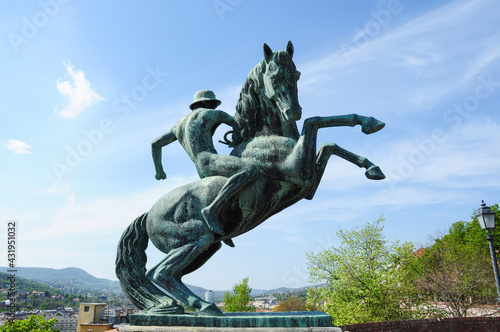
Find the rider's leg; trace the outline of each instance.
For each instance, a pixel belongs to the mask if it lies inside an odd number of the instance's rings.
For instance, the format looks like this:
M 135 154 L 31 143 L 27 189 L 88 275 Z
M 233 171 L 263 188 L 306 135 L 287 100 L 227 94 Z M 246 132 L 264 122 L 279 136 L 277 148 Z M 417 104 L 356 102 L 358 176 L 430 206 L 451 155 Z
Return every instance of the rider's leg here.
M 255 179 L 260 173 L 257 168 L 251 168 L 251 169 L 242 171 L 230 177 L 224 186 L 223 186 L 214 200 L 209 206 L 201 210 L 201 212 L 209 228 L 214 232 L 223 235 L 225 234 L 219 220 L 219 213 L 223 205 L 246 185 Z
M 261 173 L 259 167 L 251 165 L 239 157 L 224 155 L 220 155 L 207 152 L 203 152 L 198 155 L 196 162 L 199 170 L 206 176 L 214 176 L 216 175 L 228 177 L 226 184 L 222 187 L 218 194 L 212 203 L 201 211 L 207 225 L 213 232 L 224 235 L 223 228 L 219 221 L 219 212 L 223 205 L 246 185 L 255 179 Z

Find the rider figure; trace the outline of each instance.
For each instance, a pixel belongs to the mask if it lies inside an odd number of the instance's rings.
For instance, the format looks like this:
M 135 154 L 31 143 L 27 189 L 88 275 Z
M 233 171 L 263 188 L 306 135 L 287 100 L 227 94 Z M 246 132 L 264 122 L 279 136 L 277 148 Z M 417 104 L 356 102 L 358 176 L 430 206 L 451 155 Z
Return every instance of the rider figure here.
M 152 152 L 156 173 L 156 180 L 166 179 L 166 175 L 163 169 L 161 161 L 161 148 L 177 140 L 184 148 L 194 163 L 200 178 L 220 175 L 229 178 L 212 203 L 201 211 L 207 225 L 213 232 L 224 235 L 224 232 L 218 217 L 220 210 L 226 201 L 245 186 L 256 178 L 261 172 L 259 167 L 247 163 L 238 157 L 227 155 L 219 155 L 213 145 L 212 137 L 218 126 L 222 123 L 232 126 L 234 120 L 230 115 L 223 111 L 216 109 L 221 103 L 210 90 L 201 90 L 195 93 L 193 101 L 190 106 L 192 113 L 185 116 L 172 127 L 169 131 L 152 142 Z M 226 245 L 234 246 L 231 240 L 225 240 Z

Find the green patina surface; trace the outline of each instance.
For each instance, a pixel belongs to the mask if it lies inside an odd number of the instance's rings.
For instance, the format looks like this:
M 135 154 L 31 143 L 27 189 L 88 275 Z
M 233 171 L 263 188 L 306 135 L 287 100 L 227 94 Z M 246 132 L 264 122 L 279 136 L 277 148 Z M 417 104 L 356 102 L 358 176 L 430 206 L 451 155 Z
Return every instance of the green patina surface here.
M 183 315 L 145 315 L 137 314 L 131 316 L 131 326 L 194 326 L 217 327 L 232 327 L 236 328 L 243 327 L 332 327 L 332 319 L 328 314 L 319 311 L 311 312 L 281 312 L 259 313 L 250 313 L 246 312 L 236 313 L 226 313 L 225 316 L 202 316 L 185 314 Z

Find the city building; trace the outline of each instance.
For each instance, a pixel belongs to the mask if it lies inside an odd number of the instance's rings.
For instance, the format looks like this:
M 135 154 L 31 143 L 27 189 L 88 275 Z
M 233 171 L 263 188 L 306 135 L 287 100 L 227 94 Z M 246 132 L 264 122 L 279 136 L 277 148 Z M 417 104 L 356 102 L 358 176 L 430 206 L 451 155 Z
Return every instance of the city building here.
M 78 317 L 66 317 L 56 316 L 58 317 L 53 317 L 57 319 L 57 321 L 54 325 L 54 328 L 58 329 L 62 332 L 77 332 L 78 322 Z
M 213 291 L 210 290 L 205 293 L 205 301 L 210 303 L 214 303 L 214 295 Z
M 77 332 L 101 332 L 114 330 L 111 328 L 112 324 L 108 322 L 107 318 L 105 315 L 105 311 L 106 303 L 81 303 L 80 305 L 78 319 L 78 325 Z

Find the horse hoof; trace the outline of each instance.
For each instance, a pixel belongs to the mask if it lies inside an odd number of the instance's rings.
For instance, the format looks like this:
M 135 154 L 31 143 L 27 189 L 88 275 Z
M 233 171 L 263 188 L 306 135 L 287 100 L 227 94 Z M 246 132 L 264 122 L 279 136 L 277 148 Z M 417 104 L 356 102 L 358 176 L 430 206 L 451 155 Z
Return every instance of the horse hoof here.
M 224 315 L 220 309 L 214 304 L 213 303 L 209 305 L 208 305 L 203 308 L 199 310 L 198 315 L 203 316 L 224 316 Z
M 376 180 L 380 180 L 385 178 L 385 176 L 379 167 L 374 165 L 369 168 L 368 169 L 365 173 L 365 176 L 369 179 Z
M 380 130 L 385 127 L 385 123 L 382 122 L 372 117 L 369 117 L 363 125 L 362 128 L 362 132 L 366 134 L 371 134 L 376 132 Z

